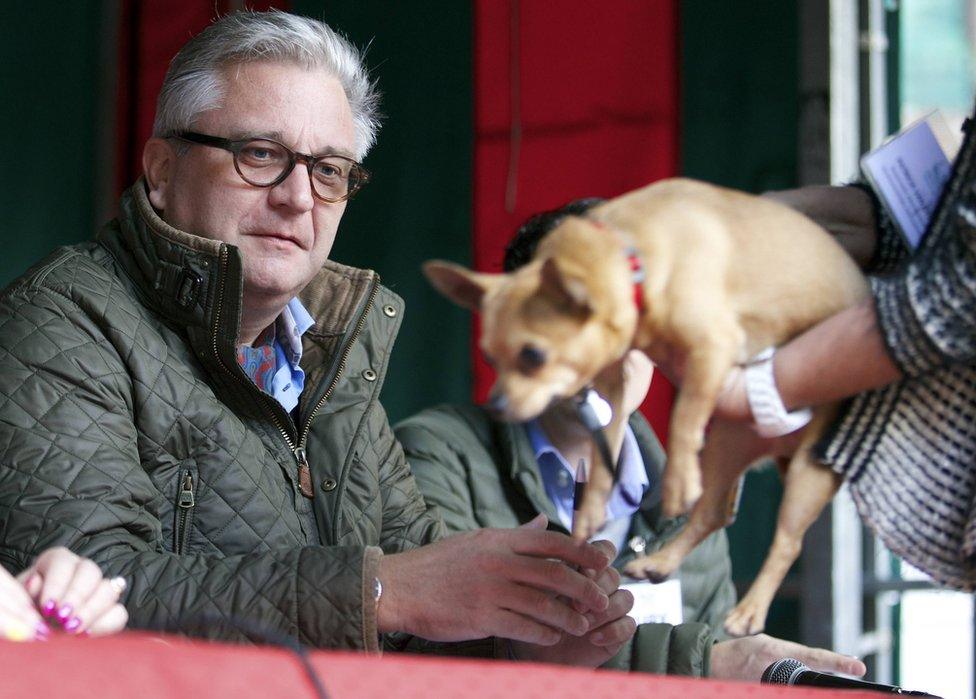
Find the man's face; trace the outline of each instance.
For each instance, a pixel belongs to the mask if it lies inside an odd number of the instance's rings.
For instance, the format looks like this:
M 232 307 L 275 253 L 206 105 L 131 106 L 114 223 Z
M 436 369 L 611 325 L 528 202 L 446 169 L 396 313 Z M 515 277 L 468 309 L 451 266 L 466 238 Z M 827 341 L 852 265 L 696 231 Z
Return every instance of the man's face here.
M 264 189 L 246 183 L 236 172 L 231 152 L 203 145 L 190 145 L 184 153 L 175 156 L 177 143 L 171 142 L 174 154 L 162 175 L 150 176 L 150 199 L 168 223 L 187 232 L 238 246 L 243 254 L 246 304 L 283 305 L 312 279 L 329 255 L 346 202 L 331 205 L 314 198 L 306 167 L 299 162 L 282 184 Z M 222 107 L 203 113 L 192 127 L 195 132 L 232 139 L 267 136 L 299 152 L 317 155 L 331 153 L 353 157 L 355 142 L 351 110 L 339 82 L 323 70 L 307 70 L 291 64 L 250 63 L 225 70 L 226 90 Z

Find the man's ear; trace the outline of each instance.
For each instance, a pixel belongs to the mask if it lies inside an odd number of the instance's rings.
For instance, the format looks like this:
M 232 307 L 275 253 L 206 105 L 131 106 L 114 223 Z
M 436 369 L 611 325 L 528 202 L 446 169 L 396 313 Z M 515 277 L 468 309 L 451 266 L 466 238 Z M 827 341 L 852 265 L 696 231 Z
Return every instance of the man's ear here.
M 174 148 L 168 140 L 154 137 L 148 140 L 143 150 L 143 168 L 146 179 L 149 199 L 154 208 L 161 212 L 165 211 L 167 195 L 170 188 L 176 155 Z
M 567 273 L 560 269 L 555 257 L 548 257 L 543 262 L 540 273 L 540 290 L 559 300 L 574 312 L 589 314 L 592 310 L 592 302 L 589 291 L 583 279 Z
M 432 285 L 442 294 L 455 303 L 470 310 L 478 310 L 486 293 L 501 283 L 505 275 L 480 273 L 474 272 L 454 263 L 437 260 L 429 260 L 422 265 L 423 272 Z

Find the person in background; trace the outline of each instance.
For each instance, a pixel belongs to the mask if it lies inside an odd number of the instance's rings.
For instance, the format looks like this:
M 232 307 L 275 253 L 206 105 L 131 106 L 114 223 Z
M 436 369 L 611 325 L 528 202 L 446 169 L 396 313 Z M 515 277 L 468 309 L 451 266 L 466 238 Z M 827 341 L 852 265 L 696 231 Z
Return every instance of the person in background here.
M 779 414 L 846 398 L 839 416 L 815 450 L 819 459 L 845 477 L 861 517 L 890 550 L 944 585 L 968 591 L 976 589 L 976 386 L 976 139 L 971 118 L 964 123 L 965 139 L 918 250 L 911 251 L 871 189 L 864 185 L 804 188 L 768 194 L 801 211 L 834 233 L 871 276 L 872 298 L 827 319 L 777 350 L 769 360 L 767 387 L 750 385 L 760 374 L 734 369 L 716 409 L 716 417 L 753 421 L 749 393 L 765 389 L 779 395 Z
M 590 456 L 591 437 L 578 420 L 572 400 L 555 404 L 536 420 L 526 424 L 505 423 L 494 419 L 488 409 L 475 405 L 442 405 L 424 410 L 394 427 L 426 503 L 437 508 L 449 532 L 465 532 L 482 528 L 518 526 L 544 513 L 554 530 L 564 533 L 571 531 L 574 475 L 580 459 Z M 685 560 L 675 579 L 665 585 L 681 587 L 677 614 L 667 600 L 648 596 L 648 617 L 682 619 L 684 623 L 641 623 L 632 639 L 604 667 L 731 679 L 758 680 L 763 670 L 776 659 L 793 655 L 822 670 L 862 675 L 866 668 L 856 659 L 764 636 L 724 641 L 723 622 L 736 601 L 725 530 L 711 535 Z M 662 447 L 639 410 L 650 386 L 654 366 L 642 352 L 630 351 L 617 371 L 624 372 L 624 406 L 630 417 L 623 442 L 617 453 L 621 476 L 608 504 L 607 523 L 597 536 L 611 541 L 619 552 L 613 566 L 619 570 L 636 555 L 662 547 L 681 528 L 684 519 L 664 519 L 660 505 L 660 478 L 666 460 Z M 583 199 L 531 217 L 520 227 L 506 249 L 503 270 L 510 272 L 531 261 L 540 240 L 567 215 L 582 215 L 602 199 Z M 650 583 L 642 582 L 634 593 L 639 600 L 651 590 Z
M 3 519 L 0 560 L 9 571 L 21 570 L 43 549 L 57 543 L 91 558 L 106 574 L 128 579 L 124 600 L 131 626 L 239 641 L 286 637 L 309 646 L 372 651 L 387 648 L 598 665 L 634 634 L 630 596 L 610 573 L 611 544 L 577 542 L 536 522 L 511 530 L 488 530 L 444 538 L 442 523 L 424 504 L 378 398 L 402 312 L 402 302 L 370 272 L 327 260 L 347 203 L 370 179 L 361 162 L 376 139 L 378 95 L 357 49 L 322 22 L 281 12 L 240 12 L 221 17 L 182 47 L 170 65 L 159 96 L 153 135 L 143 149 L 144 174 L 122 197 L 119 216 L 88 242 L 60 249 L 9 285 L 0 302 L 0 513 Z

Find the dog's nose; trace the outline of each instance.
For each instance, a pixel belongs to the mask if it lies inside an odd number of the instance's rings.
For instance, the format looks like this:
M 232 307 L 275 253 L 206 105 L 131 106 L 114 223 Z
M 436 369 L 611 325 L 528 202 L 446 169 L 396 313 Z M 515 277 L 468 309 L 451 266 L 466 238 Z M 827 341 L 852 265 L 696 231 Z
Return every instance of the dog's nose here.
M 491 394 L 486 404 L 487 409 L 496 415 L 500 415 L 506 412 L 509 405 L 509 401 L 507 397 L 504 393 L 499 392 Z

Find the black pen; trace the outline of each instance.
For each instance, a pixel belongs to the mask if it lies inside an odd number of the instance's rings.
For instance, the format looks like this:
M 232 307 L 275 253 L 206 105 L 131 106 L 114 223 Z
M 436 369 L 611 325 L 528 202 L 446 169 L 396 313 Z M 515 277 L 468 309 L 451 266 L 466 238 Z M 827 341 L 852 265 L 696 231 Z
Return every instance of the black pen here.
M 575 477 L 573 496 L 573 529 L 575 526 L 576 513 L 580 510 L 582 503 L 584 491 L 588 480 L 587 476 L 586 463 L 585 458 L 580 458 Z

